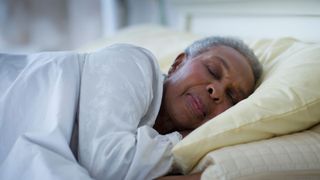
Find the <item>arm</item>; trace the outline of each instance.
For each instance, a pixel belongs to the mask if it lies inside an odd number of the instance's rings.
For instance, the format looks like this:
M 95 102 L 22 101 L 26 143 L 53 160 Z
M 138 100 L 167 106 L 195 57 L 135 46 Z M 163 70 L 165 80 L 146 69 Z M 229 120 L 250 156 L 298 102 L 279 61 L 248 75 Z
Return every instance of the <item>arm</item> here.
M 82 165 L 88 169 L 91 175 L 97 179 L 153 179 L 167 173 L 173 162 L 173 158 L 171 154 L 171 149 L 179 140 L 180 135 L 176 133 L 163 136 L 158 134 L 150 125 L 150 120 L 155 119 L 157 113 L 152 111 L 157 103 L 160 107 L 162 88 L 162 76 L 150 54 L 141 48 L 126 45 L 121 47 L 117 46 L 108 48 L 104 51 L 96 54 L 92 54 L 86 62 L 84 68 L 81 92 L 79 123 L 79 160 Z

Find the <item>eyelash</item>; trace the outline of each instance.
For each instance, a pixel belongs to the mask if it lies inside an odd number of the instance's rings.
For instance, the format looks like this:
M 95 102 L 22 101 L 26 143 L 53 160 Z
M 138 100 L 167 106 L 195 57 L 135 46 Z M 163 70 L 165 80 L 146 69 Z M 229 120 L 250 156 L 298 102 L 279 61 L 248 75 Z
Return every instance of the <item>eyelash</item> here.
M 214 70 L 209 67 L 208 66 L 208 70 L 211 75 L 216 79 L 219 79 L 220 78 L 218 74 L 217 74 L 215 70 Z

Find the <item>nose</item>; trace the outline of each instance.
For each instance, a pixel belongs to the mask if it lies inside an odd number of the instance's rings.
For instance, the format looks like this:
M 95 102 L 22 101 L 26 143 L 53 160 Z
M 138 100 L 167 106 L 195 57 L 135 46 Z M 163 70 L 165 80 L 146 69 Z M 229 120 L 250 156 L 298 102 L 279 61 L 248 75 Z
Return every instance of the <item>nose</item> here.
M 222 102 L 223 98 L 223 91 L 221 87 L 220 89 L 217 85 L 216 87 L 213 83 L 209 83 L 211 84 L 207 85 L 206 89 L 208 92 L 210 97 L 217 103 L 218 103 Z

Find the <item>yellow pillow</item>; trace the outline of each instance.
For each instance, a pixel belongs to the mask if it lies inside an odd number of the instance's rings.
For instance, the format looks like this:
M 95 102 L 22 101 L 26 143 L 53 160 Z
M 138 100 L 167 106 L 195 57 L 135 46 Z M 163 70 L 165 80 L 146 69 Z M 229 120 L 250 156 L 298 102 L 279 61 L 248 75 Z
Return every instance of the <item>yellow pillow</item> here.
M 258 86 L 256 90 L 252 95 L 213 119 L 197 129 L 176 145 L 172 151 L 178 166 L 184 173 L 188 173 L 204 155 L 213 150 L 226 146 L 258 140 L 295 132 L 306 129 L 320 122 L 320 44 L 306 44 L 290 38 L 275 40 L 262 40 L 251 43 L 251 46 L 255 51 L 263 65 L 264 70 Z

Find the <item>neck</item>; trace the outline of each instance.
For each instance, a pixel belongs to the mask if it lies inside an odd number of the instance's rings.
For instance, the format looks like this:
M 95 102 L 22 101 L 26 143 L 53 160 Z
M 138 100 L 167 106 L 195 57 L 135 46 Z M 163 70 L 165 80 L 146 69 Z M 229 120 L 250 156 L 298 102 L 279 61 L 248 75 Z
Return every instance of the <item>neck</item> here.
M 167 134 L 172 132 L 175 131 L 174 125 L 173 125 L 171 120 L 169 116 L 166 112 L 165 107 L 164 109 L 163 104 L 162 102 L 160 110 L 154 125 L 153 128 L 159 132 L 161 134 Z

